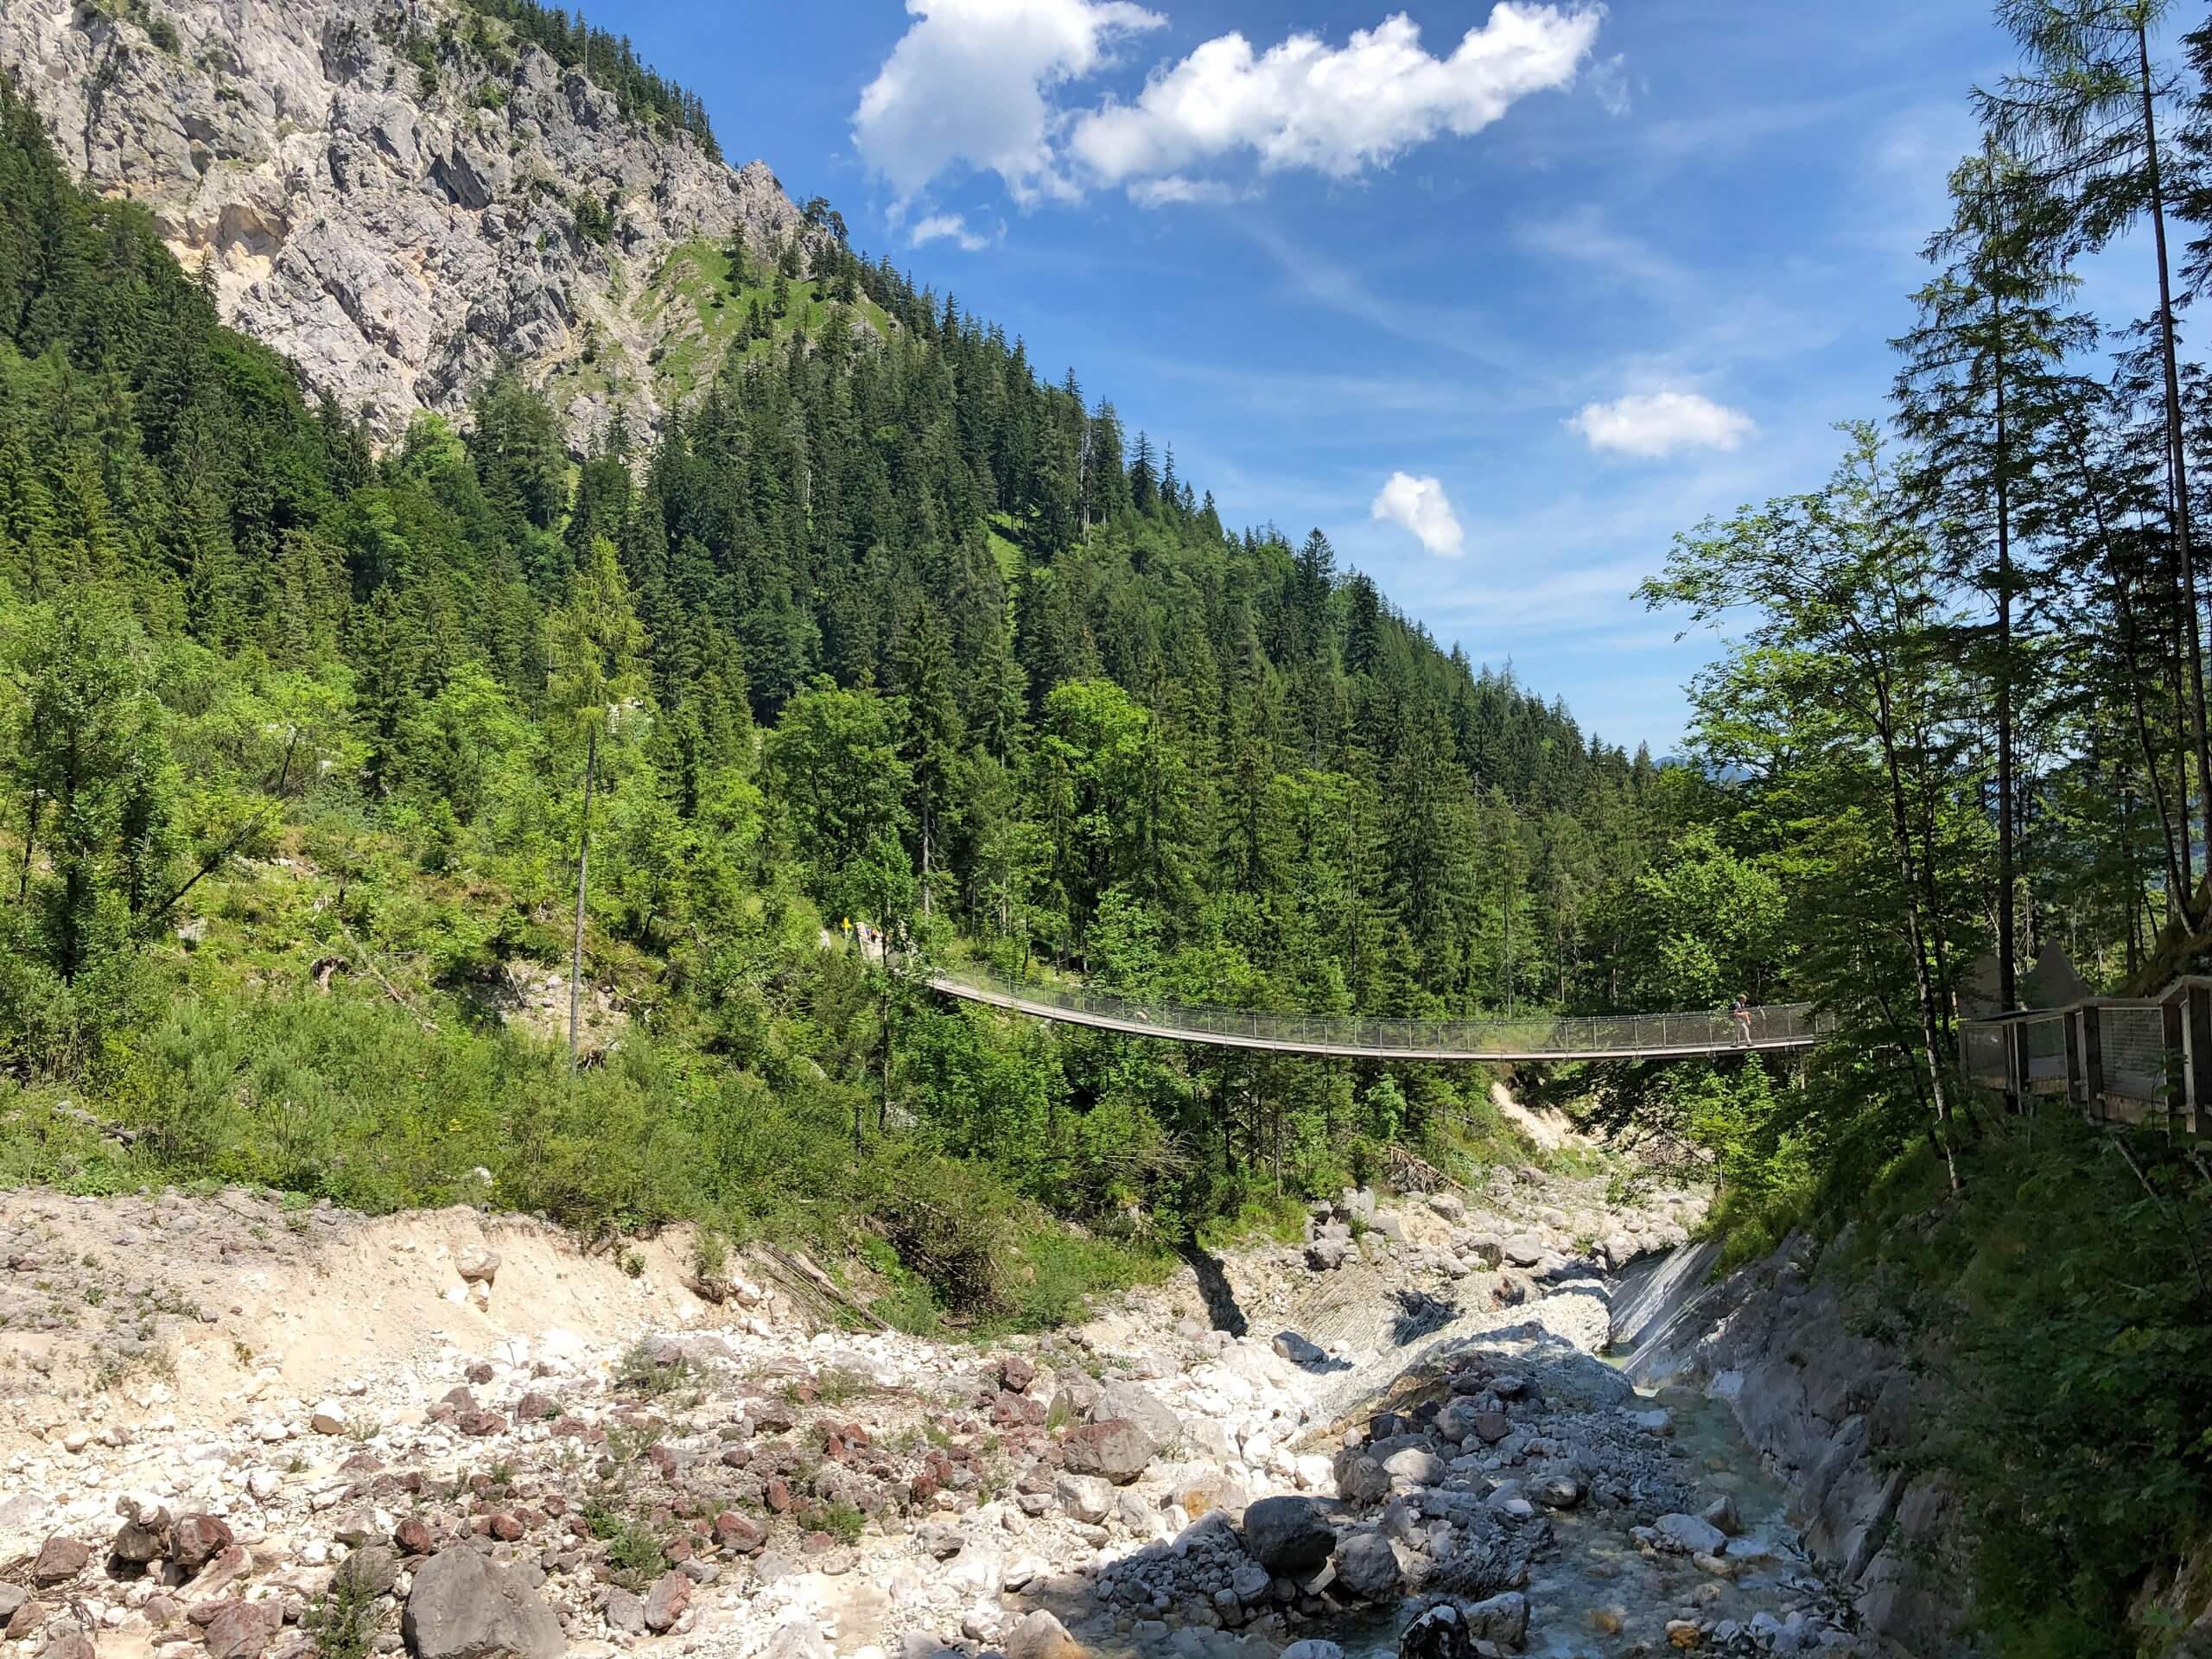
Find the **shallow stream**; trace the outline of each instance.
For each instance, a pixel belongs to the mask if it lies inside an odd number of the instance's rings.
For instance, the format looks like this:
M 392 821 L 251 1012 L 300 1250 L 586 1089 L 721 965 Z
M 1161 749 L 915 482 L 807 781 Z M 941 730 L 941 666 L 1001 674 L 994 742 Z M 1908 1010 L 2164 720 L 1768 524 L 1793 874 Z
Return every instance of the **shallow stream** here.
M 1673 1433 L 1666 1444 L 1678 1462 L 1677 1477 L 1707 1503 L 1724 1494 L 1732 1498 L 1741 1521 L 1741 1534 L 1729 1541 L 1726 1559 L 1737 1565 L 1732 1577 L 1710 1575 L 1686 1555 L 1645 1554 L 1629 1535 L 1622 1511 L 1584 1507 L 1549 1516 L 1557 1543 L 1532 1566 L 1525 1592 L 1532 1607 L 1525 1653 L 1537 1659 L 1608 1659 L 1632 1649 L 1669 1652 L 1668 1624 L 1683 1618 L 1718 1628 L 1698 1648 L 1701 1652 L 1753 1651 L 1748 1634 L 1754 1616 L 1764 1611 L 1785 1625 L 1794 1610 L 1827 1605 L 1827 1599 L 1785 1518 L 1785 1493 L 1745 1439 L 1725 1403 L 1693 1389 L 1670 1386 L 1646 1393 L 1644 1408 L 1664 1407 L 1672 1416 Z M 1408 1614 L 1402 1607 L 1393 1613 L 1377 1612 L 1304 1632 L 1339 1643 L 1350 1659 L 1390 1659 Z M 1816 1646 L 1808 1631 L 1803 1647 Z

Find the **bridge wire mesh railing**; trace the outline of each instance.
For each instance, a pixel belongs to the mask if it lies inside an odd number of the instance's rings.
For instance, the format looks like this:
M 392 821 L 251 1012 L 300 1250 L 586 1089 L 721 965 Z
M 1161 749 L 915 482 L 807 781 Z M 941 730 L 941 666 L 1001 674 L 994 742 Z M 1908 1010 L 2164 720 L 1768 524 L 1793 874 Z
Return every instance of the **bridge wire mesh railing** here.
M 2065 1031 L 2069 1015 L 2061 1013 L 2024 1022 L 2027 1086 L 2032 1090 L 2063 1090 L 2069 1082 Z
M 2168 1052 L 2163 1010 L 2155 1004 L 2097 1007 L 2094 1011 L 2099 1024 L 2100 1050 L 2105 1091 L 2134 1100 L 2149 1101 L 2163 1098 L 2169 1088 Z
M 1834 1027 L 1808 1004 L 1769 1005 L 1751 1009 L 1747 1045 L 1730 1012 L 1708 1010 L 1637 1014 L 1544 1015 L 1466 1020 L 1291 1014 L 1210 1007 L 1036 982 L 1013 982 L 965 969 L 931 976 L 932 982 L 950 994 L 974 993 L 985 999 L 1017 1002 L 1080 1022 L 1104 1023 L 1176 1035 L 1293 1050 L 1338 1050 L 1417 1055 L 1615 1055 L 1808 1045 Z
M 1961 1028 L 1962 1061 L 1967 1076 L 1974 1081 L 1995 1088 L 2005 1088 L 2011 1083 L 2005 1033 L 1995 1025 L 1969 1024 Z

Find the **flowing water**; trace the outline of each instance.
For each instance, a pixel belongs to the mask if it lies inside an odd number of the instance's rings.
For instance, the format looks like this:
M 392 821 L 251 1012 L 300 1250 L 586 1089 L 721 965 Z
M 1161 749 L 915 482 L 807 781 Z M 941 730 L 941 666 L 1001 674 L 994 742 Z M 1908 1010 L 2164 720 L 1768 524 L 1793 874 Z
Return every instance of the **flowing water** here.
M 1806 1560 L 1785 1516 L 1786 1495 L 1742 1435 L 1726 1404 L 1689 1387 L 1669 1386 L 1647 1393 L 1643 1406 L 1666 1408 L 1674 1421 L 1670 1442 L 1679 1478 L 1707 1502 L 1724 1494 L 1732 1498 L 1741 1521 L 1741 1533 L 1729 1541 L 1726 1559 L 1738 1565 L 1732 1578 L 1714 1577 L 1682 1555 L 1645 1554 L 1630 1535 L 1623 1512 L 1590 1507 L 1552 1515 L 1555 1543 L 1532 1567 L 1524 1592 L 1532 1605 L 1526 1653 L 1539 1659 L 1608 1659 L 1639 1644 L 1653 1651 L 1669 1652 L 1666 1626 L 1671 1620 L 1688 1619 L 1719 1626 L 1719 1635 L 1702 1641 L 1699 1651 L 1751 1650 L 1749 1633 L 1754 1616 L 1764 1611 L 1784 1624 L 1796 1609 L 1829 1606 L 1831 1599 Z M 1404 1608 L 1346 1619 L 1309 1632 L 1338 1643 L 1351 1659 L 1390 1659 L 1409 1612 Z

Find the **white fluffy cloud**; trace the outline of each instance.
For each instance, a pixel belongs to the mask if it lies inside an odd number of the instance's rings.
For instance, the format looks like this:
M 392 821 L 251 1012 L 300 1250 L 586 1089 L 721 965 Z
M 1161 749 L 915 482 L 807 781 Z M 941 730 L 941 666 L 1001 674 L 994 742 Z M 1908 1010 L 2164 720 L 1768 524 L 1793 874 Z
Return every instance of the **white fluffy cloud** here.
M 1455 558 L 1463 552 L 1464 531 L 1440 480 L 1433 476 L 1415 476 L 1402 471 L 1395 471 L 1370 505 L 1372 518 L 1396 523 L 1412 533 L 1432 553 Z
M 1299 33 L 1261 54 L 1238 32 L 1204 42 L 1181 61 L 1154 74 L 1134 104 L 1112 102 L 1077 119 L 1068 148 L 1089 175 L 1109 185 L 1179 174 L 1198 164 L 1249 151 L 1264 171 L 1304 167 L 1336 178 L 1350 177 L 1445 133 L 1468 136 L 1495 122 L 1519 97 L 1568 85 L 1596 41 L 1601 13 L 1500 0 L 1482 26 L 1468 29 L 1449 57 L 1435 57 L 1421 48 L 1419 27 L 1402 13 L 1352 35 L 1343 48 L 1331 48 L 1315 35 Z
M 1052 137 L 1059 118 L 1046 100 L 1049 89 L 1096 72 L 1121 37 L 1160 26 L 1166 19 L 1128 0 L 907 0 L 907 10 L 916 19 L 862 94 L 854 118 L 855 143 L 868 162 L 891 184 L 902 203 L 941 174 L 961 165 L 997 172 L 1017 199 L 1070 190 L 1058 170 Z
M 969 228 L 963 215 L 956 213 L 939 213 L 928 216 L 916 222 L 909 232 L 911 244 L 918 247 L 934 240 L 950 240 L 964 251 L 976 252 L 988 246 L 994 238 Z
M 1756 429 L 1749 416 L 1694 393 L 1663 391 L 1627 395 L 1610 402 L 1585 404 L 1566 424 L 1581 433 L 1593 450 L 1607 450 L 1642 457 L 1661 457 L 1691 447 L 1734 450 Z
M 1056 105 L 1057 91 L 1103 68 L 1117 44 L 1166 20 L 1130 0 L 906 0 L 915 21 L 863 93 L 853 123 L 857 149 L 906 203 L 941 175 L 961 167 L 997 172 L 1016 200 L 1074 195 L 1088 186 L 1122 187 L 1141 205 L 1228 200 L 1234 188 L 1204 175 L 1210 166 L 1249 160 L 1262 172 L 1305 168 L 1334 178 L 1351 178 L 1444 134 L 1471 136 L 1500 118 L 1523 95 L 1570 86 L 1596 43 L 1603 8 L 1498 0 L 1482 25 L 1468 29 L 1446 57 L 1423 49 L 1419 26 L 1400 12 L 1332 47 L 1313 34 L 1295 33 L 1262 52 L 1241 33 L 1223 34 L 1154 72 L 1133 102 L 1111 99 L 1078 113 Z

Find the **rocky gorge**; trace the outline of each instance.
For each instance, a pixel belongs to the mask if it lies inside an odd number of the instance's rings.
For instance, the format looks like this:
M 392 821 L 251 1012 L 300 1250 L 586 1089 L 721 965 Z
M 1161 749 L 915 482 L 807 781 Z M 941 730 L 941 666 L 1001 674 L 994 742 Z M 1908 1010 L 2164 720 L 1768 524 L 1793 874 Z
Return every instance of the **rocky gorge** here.
M 1398 1649 L 1421 1656 L 1858 1650 L 1850 1611 L 1808 1566 L 1770 1484 L 1711 1402 L 1687 1392 L 1644 1397 L 1602 1356 L 1611 1335 L 1610 1236 L 1628 1261 L 1681 1245 L 1702 1200 L 1677 1191 L 1608 1211 L 1599 1183 L 1502 1169 L 1480 1193 L 1346 1194 L 1314 1214 L 1306 1242 L 1208 1256 L 1065 1333 L 981 1345 L 836 1327 L 809 1292 L 820 1269 L 779 1252 L 706 1275 L 668 1241 L 616 1261 L 585 1256 L 545 1228 L 465 1211 L 372 1222 L 238 1194 L 84 1201 L 34 1191 L 5 1199 L 7 1317 L 29 1351 L 5 1372 L 0 1585 L 9 1640 L 37 1659 L 407 1651 L 430 1659 L 665 1647 L 739 1659 L 1121 1653 L 1236 1659 Z M 381 1318 L 349 1344 L 344 1307 L 372 1302 Z M 339 1314 L 323 1334 L 295 1287 Z M 106 1341 L 120 1331 L 141 1345 L 121 1363 Z

